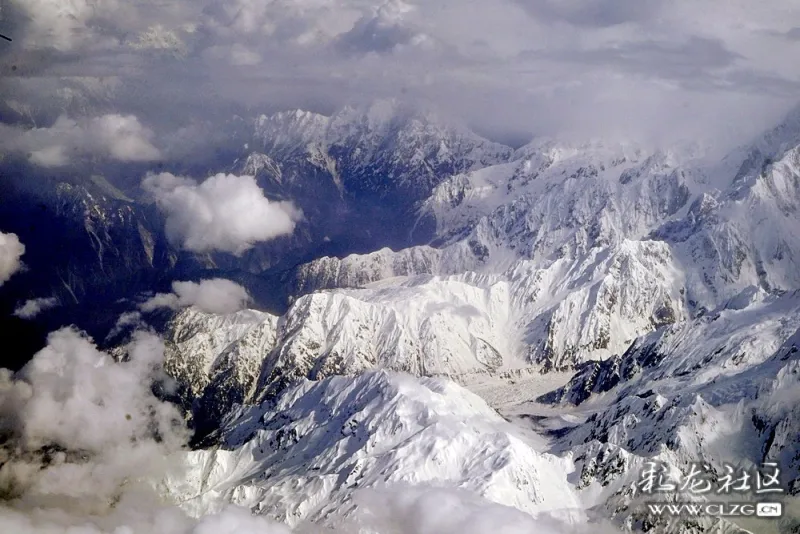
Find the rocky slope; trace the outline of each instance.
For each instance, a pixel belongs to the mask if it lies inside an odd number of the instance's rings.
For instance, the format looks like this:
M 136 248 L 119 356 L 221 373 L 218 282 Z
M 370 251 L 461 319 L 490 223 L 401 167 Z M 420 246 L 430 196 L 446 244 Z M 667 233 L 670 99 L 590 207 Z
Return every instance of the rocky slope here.
M 512 153 L 511 148 L 483 139 L 466 128 L 387 99 L 357 109 L 347 107 L 329 116 L 297 110 L 256 117 L 253 121 L 253 131 L 242 154 L 230 168 L 231 172 L 255 176 L 259 184 L 270 197 L 292 199 L 306 215 L 293 236 L 258 246 L 240 259 L 218 258 L 219 265 L 244 267 L 254 273 L 274 268 L 289 269 L 298 264 L 327 254 L 342 255 L 375 250 L 386 246 L 401 248 L 424 242 L 431 237 L 431 224 L 417 224 L 415 210 L 437 185 L 450 176 L 506 161 Z M 293 285 L 288 284 L 287 296 L 295 295 Z
M 188 309 L 173 319 L 171 338 L 180 342 L 172 356 L 177 367 L 198 361 L 196 355 L 208 353 L 207 341 L 211 335 L 221 336 L 227 344 L 211 349 L 213 354 L 222 355 L 234 350 L 261 364 L 258 392 L 271 394 L 300 378 L 317 379 L 336 374 L 356 374 L 376 367 L 408 372 L 421 376 L 444 375 L 454 377 L 477 373 L 493 373 L 533 366 L 548 369 L 572 365 L 574 360 L 565 362 L 565 353 L 576 359 L 584 355 L 603 356 L 623 351 L 633 339 L 659 325 L 669 323 L 685 315 L 679 291 L 674 288 L 675 269 L 669 264 L 669 252 L 655 243 L 625 242 L 616 254 L 591 256 L 579 266 L 557 261 L 548 269 L 536 269 L 528 262 L 521 262 L 505 273 L 495 275 L 471 273 L 447 276 L 424 276 L 390 279 L 365 288 L 312 293 L 297 299 L 281 319 L 260 314 L 256 325 L 249 314 L 243 321 L 237 315 L 224 320 Z M 252 343 L 249 338 L 256 329 L 261 337 L 275 341 L 268 345 Z M 577 325 L 576 306 L 584 315 Z
M 540 402 L 560 404 L 556 415 L 544 418 L 554 430 L 549 439 L 508 425 L 471 393 L 447 381 L 397 376 L 386 372 L 365 371 L 353 377 L 331 377 L 315 381 L 303 379 L 268 400 L 250 402 L 228 414 L 214 438 L 219 446 L 190 455 L 190 480 L 172 481 L 172 488 L 195 514 L 212 510 L 223 502 L 235 502 L 293 524 L 304 519 L 324 520 L 353 509 L 349 503 L 358 489 L 380 487 L 383 483 L 440 484 L 464 488 L 532 514 L 555 512 L 546 502 L 551 496 L 561 504 L 555 516 L 561 520 L 584 522 L 594 516 L 613 518 L 624 531 L 643 532 L 781 532 L 773 521 L 746 524 L 702 518 L 667 521 L 647 515 L 637 488 L 647 461 L 660 461 L 686 473 L 691 462 L 705 462 L 719 480 L 727 462 L 748 470 L 769 460 L 780 463 L 786 493 L 798 492 L 800 475 L 797 409 L 800 293 L 781 297 L 764 297 L 743 308 L 730 307 L 641 336 L 625 354 L 600 362 L 588 362 L 565 387 L 544 396 Z M 235 324 L 226 318 L 206 347 L 229 342 L 232 334 L 261 340 L 257 325 L 271 320 L 244 312 Z M 481 440 L 502 438 L 502 449 Z M 244 392 L 257 382 L 249 373 Z M 547 458 L 547 474 L 539 461 L 526 458 Z M 515 409 L 516 417 L 526 413 L 525 404 Z M 453 434 L 447 432 L 450 416 L 455 423 Z M 791 518 L 786 518 L 781 528 L 791 528 Z M 480 466 L 489 466 L 484 478 Z
M 412 109 L 394 101 L 376 101 L 366 108 L 347 107 L 331 116 L 301 111 L 282 112 L 271 116 L 261 116 L 256 120 L 254 137 L 258 147 L 270 158 L 279 162 L 307 162 L 328 173 L 328 177 L 342 194 L 384 197 L 390 195 L 398 197 L 389 200 L 410 204 L 428 197 L 431 190 L 447 177 L 504 161 L 511 155 L 511 148 L 485 140 L 465 128 L 449 125 L 433 114 Z M 307 180 L 303 175 L 273 173 L 274 178 L 284 184 Z
M 8 172 L 9 166 L 0 166 L 0 228 L 17 234 L 26 247 L 23 259 L 26 268 L 0 290 L 0 337 L 16 346 L 31 343 L 33 352 L 43 340 L 28 337 L 31 329 L 51 330 L 66 324 L 76 324 L 102 339 L 114 323 L 116 314 L 125 308 L 118 300 L 156 287 L 169 277 L 178 259 L 177 251 L 169 245 L 163 235 L 163 220 L 155 210 L 132 201 L 101 176 L 84 177 L 69 175 L 42 176 L 23 172 Z M 14 309 L 31 299 L 53 299 L 54 306 L 32 320 L 24 321 L 12 316 Z M 4 360 L 0 364 L 13 368 L 19 367 L 32 354 L 19 350 L 20 363 Z
M 793 116 L 746 151 L 739 150 L 719 162 L 702 160 L 690 152 L 644 152 L 627 146 L 609 147 L 599 144 L 567 148 L 551 142 L 536 143 L 518 150 L 515 161 L 452 177 L 438 186 L 420 210 L 420 215 L 435 217 L 438 237 L 430 245 L 393 252 L 385 249 L 368 255 L 318 259 L 296 270 L 295 283 L 299 293 L 321 288 L 357 286 L 387 278 L 422 274 L 449 275 L 468 271 L 503 276 L 508 280 L 521 271 L 558 281 L 532 288 L 527 296 L 538 304 L 524 311 L 536 339 L 546 332 L 546 346 L 532 350 L 533 359 L 553 368 L 568 367 L 589 358 L 602 357 L 605 346 L 616 352 L 634 337 L 660 325 L 702 314 L 733 299 L 744 299 L 755 290 L 776 294 L 800 287 L 800 242 L 795 228 L 800 228 L 800 168 Z M 637 325 L 627 331 L 618 325 Z

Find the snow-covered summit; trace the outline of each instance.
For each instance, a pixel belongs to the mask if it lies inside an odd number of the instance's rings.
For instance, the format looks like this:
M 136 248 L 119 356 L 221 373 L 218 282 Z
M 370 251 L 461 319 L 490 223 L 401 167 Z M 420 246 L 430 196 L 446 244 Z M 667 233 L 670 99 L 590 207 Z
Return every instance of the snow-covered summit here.
M 333 377 L 317 382 L 304 381 L 287 390 L 273 402 L 243 408 L 231 414 L 220 430 L 221 448 L 194 452 L 189 456 L 190 476 L 170 483 L 172 493 L 184 503 L 184 507 L 197 515 L 217 510 L 222 502 L 234 502 L 293 525 L 305 519 L 319 520 L 353 513 L 352 498 L 356 490 L 407 485 L 459 488 L 543 518 L 555 518 L 567 523 L 587 521 L 572 488 L 567 483 L 563 474 L 571 468 L 568 461 L 539 452 L 477 396 L 449 382 L 432 379 L 417 379 L 383 371 L 366 373 L 354 378 Z

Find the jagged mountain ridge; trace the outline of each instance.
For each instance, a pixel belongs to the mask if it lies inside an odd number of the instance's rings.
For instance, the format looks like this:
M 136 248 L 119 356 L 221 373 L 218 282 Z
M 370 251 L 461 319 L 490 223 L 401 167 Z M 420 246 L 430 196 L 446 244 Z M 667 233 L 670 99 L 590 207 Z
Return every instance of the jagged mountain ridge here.
M 333 377 L 317 382 L 305 381 L 285 391 L 275 402 L 245 407 L 230 414 L 219 431 L 222 444 L 219 449 L 195 451 L 188 456 L 189 477 L 166 482 L 171 492 L 193 514 L 206 514 L 226 502 L 234 502 L 293 525 L 305 520 L 332 520 L 345 517 L 353 511 L 352 496 L 356 489 L 366 490 L 390 484 L 427 485 L 463 489 L 532 514 L 571 523 L 587 521 L 579 503 L 566 481 L 555 483 L 570 462 L 539 452 L 479 398 L 450 382 L 397 375 L 378 370 L 355 377 Z
M 796 496 L 800 490 L 800 464 L 798 460 L 800 419 L 796 408 L 800 314 L 798 292 L 782 297 L 772 297 L 743 309 L 725 309 L 685 323 L 667 327 L 639 339 L 625 354 L 601 363 L 587 363 L 566 386 L 542 397 L 543 401 L 594 405 L 589 418 L 569 429 L 553 450 L 571 451 L 581 474 L 580 486 L 598 492 L 597 506 L 638 532 L 644 519 L 637 505 L 642 498 L 635 490 L 637 475 L 645 461 L 657 459 L 687 474 L 691 462 L 701 462 L 712 467 L 711 479 L 722 479 L 725 463 L 752 470 L 765 462 L 777 462 L 781 471 L 782 489 Z M 669 529 L 669 522 L 649 527 Z M 784 528 L 796 528 L 788 517 Z M 687 494 L 689 501 L 698 498 Z
M 230 169 L 236 173 L 254 175 L 262 188 L 272 197 L 293 200 L 306 215 L 294 236 L 277 246 L 262 244 L 241 259 L 254 272 L 279 265 L 286 269 L 308 259 L 309 252 L 315 258 L 327 254 L 342 255 L 373 250 L 386 246 L 401 248 L 424 242 L 431 237 L 430 224 L 417 224 L 415 212 L 419 202 L 429 196 L 434 187 L 449 176 L 505 161 L 513 153 L 511 148 L 486 140 L 460 125 L 454 125 L 431 113 L 423 112 L 386 99 L 364 107 L 347 107 L 329 116 L 298 110 L 259 116 L 253 120 L 253 134 L 241 156 Z
M 118 299 L 152 289 L 169 280 L 178 259 L 178 251 L 168 243 L 163 234 L 163 219 L 154 208 L 137 204 L 99 175 L 86 178 L 67 175 L 28 177 L 25 166 L 12 172 L 6 172 L 12 165 L 6 161 L 7 167 L 0 169 L 2 176 L 0 188 L 0 224 L 5 232 L 14 232 L 26 247 L 22 260 L 26 267 L 0 288 L 0 307 L 3 311 L 1 335 L 16 347 L 30 345 L 31 353 L 10 351 L 2 365 L 18 369 L 43 342 L 45 332 L 73 322 L 102 340 L 115 321 L 115 314 L 125 310 L 125 304 Z M 12 312 L 28 299 L 54 298 L 56 306 L 43 312 L 34 322 L 13 317 Z M 40 331 L 41 335 L 30 335 L 31 331 Z M 9 359 L 20 357 L 20 362 Z
M 667 522 L 643 515 L 634 487 L 643 462 L 656 458 L 684 471 L 690 461 L 705 460 L 719 473 L 726 460 L 747 467 L 773 458 L 785 465 L 787 488 L 798 491 L 796 394 L 799 268 L 796 262 L 800 168 L 792 130 L 782 126 L 755 145 L 762 160 L 754 165 L 753 150 L 738 151 L 721 162 L 710 163 L 668 152 L 649 154 L 633 149 L 596 146 L 565 149 L 547 143 L 532 145 L 516 153 L 521 159 L 454 176 L 438 185 L 420 209 L 437 220 L 437 239 L 424 246 L 312 262 L 298 270 L 297 287 L 310 294 L 298 297 L 283 317 L 259 315 L 247 320 L 232 318 L 220 334 L 224 350 L 207 349 L 206 366 L 195 371 L 208 388 L 226 391 L 224 370 L 234 360 L 219 354 L 247 354 L 248 370 L 238 396 L 268 412 L 309 384 L 352 384 L 376 367 L 406 371 L 418 375 L 443 374 L 459 379 L 470 372 L 512 377 L 516 371 L 578 368 L 569 385 L 539 399 L 568 411 L 579 404 L 574 416 L 553 419 L 561 426 L 543 450 L 573 461 L 562 473 L 584 506 L 631 532 L 767 532 L 759 527 L 703 518 Z M 272 483 L 243 478 L 210 460 L 202 469 L 220 469 L 227 474 L 208 487 L 214 496 L 250 503 L 264 502 Z M 173 328 L 193 333 L 172 349 L 168 358 L 183 362 L 220 319 L 187 310 L 174 319 Z M 256 439 L 228 443 L 235 452 L 258 443 Z M 244 338 L 270 340 L 251 352 Z M 237 474 L 254 468 L 247 452 Z M 788 518 L 780 528 L 794 528 Z M 331 378 L 340 373 L 358 378 Z
M 776 293 L 798 286 L 795 259 L 789 251 L 800 249 L 793 229 L 797 223 L 798 183 L 797 149 L 792 149 L 756 175 L 728 179 L 729 188 L 721 191 L 711 187 L 721 180 L 692 160 L 685 170 L 676 155 L 663 151 L 646 157 L 639 150 L 622 146 L 622 155 L 599 144 L 576 149 L 558 149 L 550 142 L 524 147 L 520 161 L 486 168 L 442 182 L 421 210 L 436 212 L 442 245 L 415 247 L 394 252 L 388 249 L 342 259 L 322 258 L 300 268 L 295 281 L 298 294 L 322 287 L 353 287 L 388 280 L 384 286 L 311 294 L 296 300 L 279 323 L 286 325 L 275 346 L 260 356 L 267 362 L 262 373 L 262 386 L 302 377 L 317 378 L 340 372 L 354 373 L 376 366 L 425 374 L 457 375 L 535 365 L 545 369 L 565 369 L 585 361 L 622 353 L 635 338 L 658 327 L 701 314 L 734 298 L 744 299 L 755 290 Z M 477 316 L 506 318 L 499 322 L 485 319 L 482 324 L 443 317 L 393 308 L 393 287 L 400 302 L 420 301 L 440 309 L 449 300 L 476 308 Z M 502 287 L 501 303 L 489 310 L 486 299 L 458 296 L 447 285 L 481 291 Z M 434 348 L 463 346 L 459 364 L 443 364 L 447 350 Z M 777 241 L 784 252 L 765 261 L 765 250 Z M 742 180 L 750 180 L 749 192 L 740 199 Z M 755 221 L 743 215 L 757 210 L 762 216 Z M 453 334 L 451 325 L 464 323 L 463 329 Z
M 320 292 L 300 297 L 282 317 L 246 312 L 223 319 L 188 309 L 173 319 L 168 337 L 175 342 L 175 351 L 170 353 L 182 380 L 194 384 L 203 382 L 180 370 L 189 354 L 194 362 L 204 362 L 206 374 L 213 368 L 216 355 L 238 352 L 249 362 L 261 362 L 259 383 L 255 389 L 261 395 L 274 393 L 301 378 L 318 379 L 337 374 L 357 374 L 373 368 L 386 368 L 422 376 L 453 376 L 511 371 L 537 365 L 543 368 L 564 366 L 554 356 L 577 346 L 586 338 L 600 340 L 585 349 L 610 355 L 625 349 L 632 339 L 654 327 L 653 321 L 671 322 L 684 313 L 679 293 L 671 288 L 672 272 L 661 267 L 664 251 L 648 243 L 626 242 L 617 254 L 589 258 L 580 267 L 560 262 L 548 269 L 536 269 L 522 262 L 509 271 L 497 275 L 470 273 L 447 276 L 421 276 L 375 284 L 368 288 Z M 570 320 L 569 309 L 587 300 L 594 307 L 579 329 L 570 324 L 559 330 L 548 329 L 552 322 Z M 571 284 L 573 291 L 564 301 L 556 300 Z M 274 341 L 267 344 L 252 344 L 253 336 Z M 211 337 L 225 340 L 221 345 L 208 345 Z M 606 276 L 609 271 L 620 273 L 619 280 Z
M 665 327 L 639 339 L 626 354 L 602 363 L 588 363 L 595 371 L 580 371 L 565 388 L 543 399 L 549 402 L 573 401 L 590 405 L 576 418 L 555 420 L 571 421 L 551 444 L 540 439 L 533 448 L 538 453 L 563 457 L 549 481 L 568 480 L 575 514 L 583 506 L 615 519 L 618 525 L 633 532 L 742 532 L 734 523 L 703 518 L 679 522 L 654 522 L 643 514 L 635 488 L 645 461 L 659 460 L 685 472 L 690 462 L 701 461 L 713 466 L 720 477 L 726 461 L 747 468 L 775 459 L 783 468 L 785 486 L 796 493 L 800 476 L 796 406 L 800 317 L 800 294 L 796 293 L 732 306 L 680 324 Z M 399 428 L 413 433 L 413 443 L 384 436 L 386 425 L 402 416 L 417 417 L 467 394 L 455 385 L 422 379 L 422 385 L 440 384 L 442 398 L 423 400 L 424 410 L 395 408 L 396 402 L 419 386 L 415 379 L 370 371 L 351 377 L 329 377 L 317 382 L 303 379 L 274 398 L 236 409 L 220 427 L 221 448 L 194 453 L 189 461 L 198 480 L 173 488 L 195 513 L 211 511 L 221 502 L 236 502 L 291 523 L 306 518 L 327 519 L 334 510 L 348 510 L 347 502 L 357 487 L 369 487 L 386 482 L 425 483 L 420 466 L 436 458 L 423 442 L 444 440 L 438 429 L 415 434 L 404 422 Z M 524 456 L 491 470 L 491 484 L 485 487 L 474 466 L 466 470 L 467 478 L 455 479 L 439 470 L 451 462 L 469 464 L 473 452 L 448 443 L 445 464 L 431 465 L 433 480 L 451 483 L 534 514 L 540 511 L 538 498 L 517 496 L 528 487 L 518 477 L 504 478 Z M 324 443 L 357 438 L 362 447 L 349 460 L 332 460 L 330 456 L 354 449 Z M 487 417 L 490 412 L 472 402 L 454 417 L 462 424 L 466 415 Z M 417 439 L 424 455 L 402 468 L 399 463 L 409 449 L 417 450 Z M 391 412 L 368 415 L 363 399 L 373 408 Z M 351 474 L 343 481 L 340 473 L 327 473 L 340 468 Z M 297 494 L 298 487 L 303 488 L 300 501 L 286 498 Z M 394 391 L 401 383 L 400 396 L 377 392 Z M 224 330 L 217 333 L 219 340 L 228 339 Z M 528 473 L 542 468 L 519 467 Z M 342 433 L 325 431 L 333 426 Z M 470 422 L 469 429 L 483 428 Z M 354 398 L 351 387 L 360 391 Z
M 15 231 L 26 245 L 28 262 L 32 269 L 13 278 L 0 292 L 0 306 L 10 314 L 27 299 L 55 297 L 63 304 L 26 323 L 11 317 L 2 330 L 9 339 L 30 326 L 37 332 L 23 361 L 39 348 L 47 331 L 73 322 L 102 341 L 113 327 L 112 314 L 99 315 L 105 306 L 121 312 L 133 305 L 142 291 L 167 289 L 172 279 L 195 279 L 210 275 L 230 277 L 248 286 L 259 305 L 276 310 L 284 308 L 292 286 L 283 282 L 283 271 L 326 254 L 346 254 L 388 246 L 401 247 L 420 242 L 430 231 L 408 219 L 415 206 L 413 194 L 426 198 L 434 184 L 450 175 L 504 159 L 512 150 L 479 137 L 465 128 L 448 126 L 434 115 L 414 112 L 395 103 L 385 102 L 366 108 L 348 108 L 328 118 L 300 111 L 258 118 L 235 117 L 215 125 L 197 124 L 217 145 L 214 150 L 178 161 L 149 164 L 78 160 L 65 169 L 41 169 L 15 155 L 1 159 L 0 174 L 4 175 L 0 217 L 4 231 Z M 293 234 L 259 244 L 240 258 L 224 253 L 195 255 L 169 245 L 163 231 L 164 219 L 138 185 L 147 171 L 170 172 L 201 180 L 219 171 L 254 175 L 269 198 L 290 200 L 301 207 L 305 216 Z M 314 120 L 325 122 L 325 130 L 316 129 Z M 46 279 L 31 278 L 45 272 L 50 273 Z M 182 139 L 173 139 L 175 147 L 181 148 Z M 20 364 L 5 362 L 14 369 Z
M 679 319 L 686 313 L 697 316 L 755 288 L 777 293 L 799 287 L 798 238 L 798 148 L 781 144 L 767 164 L 754 169 L 749 157 L 735 164 L 733 154 L 718 164 L 661 151 L 650 155 L 629 147 L 609 148 L 601 144 L 569 149 L 559 148 L 549 142 L 532 145 L 517 152 L 518 162 L 489 167 L 444 181 L 421 207 L 421 214 L 432 214 L 437 222 L 437 239 L 431 245 L 343 258 L 322 258 L 297 269 L 294 283 L 298 293 L 323 288 L 358 286 L 385 278 L 423 274 L 447 275 L 468 271 L 498 273 L 511 271 L 514 264 L 523 264 L 550 270 L 560 263 L 580 266 L 594 257 L 624 253 L 625 243 L 641 243 L 642 251 L 662 256 L 655 260 L 670 294 L 669 304 L 650 302 L 648 317 L 655 326 Z M 601 334 L 556 349 L 555 362 L 572 352 L 577 362 L 594 355 L 583 348 L 605 343 Z M 599 308 L 594 300 L 573 307 L 565 323 Z M 553 297 L 557 307 L 577 286 L 563 286 L 561 297 Z M 559 323 L 542 314 L 547 329 L 559 330 Z M 619 273 L 607 272 L 620 286 Z M 631 339 L 616 337 L 612 340 L 618 344 Z
M 483 139 L 466 128 L 450 125 L 432 113 L 421 112 L 394 101 L 376 101 L 366 108 L 347 107 L 330 116 L 301 111 L 282 112 L 256 119 L 254 136 L 259 148 L 271 159 L 279 161 L 306 160 L 329 171 L 331 180 L 346 194 L 368 193 L 373 196 L 385 196 L 390 193 L 402 192 L 406 202 L 411 203 L 426 198 L 432 189 L 446 177 L 508 160 L 512 151 L 509 147 Z

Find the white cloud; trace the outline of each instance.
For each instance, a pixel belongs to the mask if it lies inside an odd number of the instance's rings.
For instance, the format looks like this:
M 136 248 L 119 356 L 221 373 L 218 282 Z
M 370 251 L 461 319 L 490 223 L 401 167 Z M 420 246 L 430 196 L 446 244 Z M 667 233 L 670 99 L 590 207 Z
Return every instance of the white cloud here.
M 126 312 L 120 315 L 114 326 L 106 337 L 106 342 L 111 339 L 112 339 L 124 331 L 128 328 L 139 328 L 144 327 L 144 323 L 142 321 L 141 313 L 137 311 L 133 311 L 129 312 Z
M 10 440 L 2 444 L 18 458 L 0 468 L 0 488 L 6 491 L 23 492 L 60 498 L 74 498 L 86 503 L 108 503 L 124 481 L 155 472 L 164 472 L 161 460 L 169 451 L 178 450 L 189 435 L 180 422 L 181 418 L 175 407 L 156 398 L 151 391 L 151 383 L 159 379 L 164 346 L 155 335 L 138 333 L 127 350 L 129 357 L 126 362 L 116 362 L 110 356 L 99 351 L 88 338 L 71 329 L 63 329 L 49 335 L 47 346 L 37 353 L 15 379 L 0 369 L 0 423 Z M 41 447 L 52 445 L 70 451 L 83 451 L 82 456 L 56 455 L 50 462 L 38 452 Z
M 46 347 L 16 376 L 0 368 L 0 433 L 4 438 L 0 446 L 0 531 L 18 534 L 53 534 L 67 532 L 94 534 L 286 534 L 288 530 L 264 518 L 250 516 L 249 510 L 232 508 L 198 520 L 191 519 L 176 507 L 170 506 L 153 491 L 161 476 L 177 476 L 176 466 L 189 434 L 177 409 L 153 395 L 152 384 L 162 379 L 163 343 L 153 334 L 138 331 L 125 350 L 127 357 L 121 362 L 98 350 L 90 339 L 70 328 L 51 333 Z M 21 497 L 12 503 L 8 497 Z
M 620 530 L 607 521 L 601 520 L 586 524 L 566 524 L 558 516 L 559 511 L 538 514 L 535 518 L 517 509 L 490 501 L 462 489 L 405 485 L 394 485 L 355 491 L 353 501 L 358 507 L 353 516 L 354 532 L 365 528 L 370 532 L 398 534 L 484 534 L 488 533 L 509 534 L 620 534 Z
M 357 512 L 332 528 L 307 524 L 293 530 L 241 508 L 229 507 L 216 514 L 193 519 L 156 492 L 163 477 L 180 477 L 188 433 L 178 409 L 156 397 L 152 385 L 164 379 L 162 368 L 165 346 L 155 334 L 140 331 L 116 358 L 99 350 L 87 336 L 68 328 L 50 334 L 47 345 L 16 375 L 0 368 L 0 478 L 0 532 L 23 534 L 227 534 L 359 534 L 367 531 L 382 534 L 513 534 L 583 532 L 576 524 L 568 529 L 546 517 L 533 518 L 513 508 L 492 503 L 464 491 L 421 487 L 395 487 L 356 493 Z
M 239 255 L 253 247 L 255 243 L 269 240 L 292 232 L 302 215 L 291 202 L 271 202 L 266 198 L 253 177 L 218 174 L 199 184 L 190 179 L 178 177 L 168 173 L 148 175 L 143 182 L 143 187 L 154 196 L 158 206 L 167 215 L 166 232 L 171 242 L 193 252 L 221 251 Z
M 272 522 L 262 517 L 254 516 L 246 509 L 231 507 L 218 514 L 201 518 L 197 525 L 191 530 L 191 534 L 291 534 L 291 530 L 287 527 Z
M 11 6 L 19 8 L 26 17 L 28 25 L 23 43 L 29 46 L 51 46 L 63 50 L 71 49 L 87 39 L 84 29 L 92 18 L 92 13 L 95 6 L 101 7 L 112 2 L 93 2 L 89 0 L 75 0 L 56 4 L 48 0 L 27 0 L 23 2 L 14 2 Z
M 251 66 L 259 64 L 262 60 L 261 55 L 245 46 L 237 43 L 229 46 L 215 46 L 208 49 L 203 53 L 206 60 L 214 62 L 223 61 L 229 62 L 233 65 L 238 66 Z
M 35 164 L 46 167 L 56 167 L 70 164 L 74 158 L 80 158 L 86 156 L 98 156 L 120 161 L 135 162 L 154 161 L 161 157 L 159 150 L 152 144 L 153 132 L 142 125 L 136 117 L 131 115 L 108 114 L 99 117 L 74 120 L 64 116 L 59 117 L 51 127 L 27 129 L 16 127 L 0 126 L 0 132 L 3 136 L 0 147 L 13 152 L 27 154 L 30 161 Z
M 50 297 L 48 298 L 43 298 L 29 299 L 20 306 L 15 309 L 14 315 L 23 319 L 31 319 L 35 317 L 43 311 L 58 306 L 59 302 L 57 298 Z
M 22 266 L 20 259 L 25 251 L 25 247 L 20 241 L 16 234 L 0 232 L 0 287 L 12 277 Z
M 535 519 L 516 509 L 489 502 L 463 491 L 439 488 L 401 487 L 381 490 L 363 491 L 355 495 L 355 502 L 362 507 L 359 520 L 379 532 L 390 532 L 394 534 L 484 534 L 491 532 L 506 534 L 556 534 L 563 531 L 563 525 Z
M 140 305 L 140 309 L 145 312 L 150 312 L 160 308 L 169 308 L 174 310 L 185 307 L 193 306 L 205 312 L 210 313 L 224 314 L 231 313 L 244 309 L 251 300 L 245 288 L 229 280 L 217 279 L 203 280 L 199 283 L 191 282 L 172 282 L 173 293 L 161 293 L 156 295 Z

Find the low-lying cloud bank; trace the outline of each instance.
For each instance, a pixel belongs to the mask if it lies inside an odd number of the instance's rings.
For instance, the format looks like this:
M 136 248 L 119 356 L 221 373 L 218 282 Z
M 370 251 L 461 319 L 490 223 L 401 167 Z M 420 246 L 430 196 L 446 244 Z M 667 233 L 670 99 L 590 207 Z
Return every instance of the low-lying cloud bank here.
M 114 501 L 122 486 L 163 470 L 166 454 L 179 450 L 188 435 L 179 412 L 175 407 L 158 399 L 151 390 L 152 382 L 163 379 L 160 369 L 164 346 L 154 334 L 138 333 L 128 348 L 126 361 L 115 361 L 110 355 L 100 352 L 88 338 L 73 329 L 64 329 L 50 334 L 47 345 L 15 377 L 4 369 L 0 375 L 0 416 L 3 462 L 0 468 L 0 494 L 13 503 L 37 507 L 48 502 L 66 504 L 83 513 L 105 508 Z
M 359 534 L 366 531 L 381 534 L 550 534 L 569 532 L 561 526 L 537 520 L 513 509 L 490 503 L 465 493 L 443 489 L 399 488 L 356 494 L 357 513 L 336 522 L 333 529 L 307 524 L 293 530 L 239 508 L 228 508 L 217 514 L 196 519 L 189 517 L 156 488 L 164 475 L 180 476 L 181 455 L 189 434 L 176 407 L 159 399 L 154 391 L 169 390 L 171 384 L 162 371 L 164 345 L 155 334 L 138 331 L 123 352 L 113 357 L 98 350 L 90 338 L 70 328 L 51 333 L 47 345 L 17 376 L 0 368 L 0 531 L 18 534 L 291 534 Z
M 153 195 L 159 208 L 166 216 L 166 233 L 172 243 L 185 249 L 198 253 L 218 251 L 241 255 L 258 243 L 292 233 L 302 214 L 291 202 L 274 202 L 267 199 L 252 176 L 238 176 L 230 174 L 218 174 L 199 183 L 189 178 L 181 177 L 168 173 L 148 175 L 143 182 L 143 188 Z
M 161 156 L 160 151 L 152 144 L 154 133 L 148 128 L 142 125 L 134 115 L 107 114 L 100 117 L 72 119 L 65 116 L 58 118 L 52 126 L 29 129 L 0 125 L 0 149 L 26 156 L 31 163 L 44 167 L 60 167 L 75 163 L 81 158 L 95 156 L 107 158 L 123 162 L 145 162 L 158 160 Z
M 56 109 L 68 109 L 70 113 L 129 112 L 165 135 L 211 117 L 231 118 L 234 109 L 268 111 L 298 107 L 327 112 L 357 100 L 395 97 L 432 104 L 500 137 L 510 135 L 597 135 L 646 141 L 681 140 L 699 135 L 712 139 L 749 136 L 773 121 L 795 103 L 800 85 L 800 66 L 793 59 L 800 51 L 800 5 L 794 0 L 747 1 L 689 0 L 345 0 L 175 0 L 171 2 L 103 0 L 9 0 L 3 12 L 15 44 L 0 50 L 0 89 L 14 109 L 32 110 L 33 124 L 49 124 Z M 37 156 L 41 162 L 59 162 L 56 148 Z
M 138 332 L 126 349 L 124 358 L 116 359 L 98 350 L 90 339 L 73 329 L 63 329 L 50 335 L 48 345 L 16 376 L 0 368 L 0 531 L 18 534 L 53 534 L 67 532 L 86 534 L 276 534 L 286 531 L 263 519 L 250 516 L 247 510 L 233 510 L 197 521 L 165 502 L 153 489 L 154 484 L 178 463 L 174 457 L 185 446 L 189 433 L 178 410 L 171 404 L 161 401 L 153 392 L 155 386 L 168 387 L 169 383 L 161 370 L 164 347 L 159 338 L 152 333 Z
M 198 283 L 186 281 L 182 282 L 177 281 L 172 284 L 173 293 L 159 293 L 138 306 L 142 312 L 151 312 L 160 308 L 167 308 L 175 310 L 186 307 L 193 306 L 207 313 L 226 314 L 235 312 L 244 309 L 252 299 L 245 288 L 229 280 L 216 278 L 216 279 L 203 280 Z

